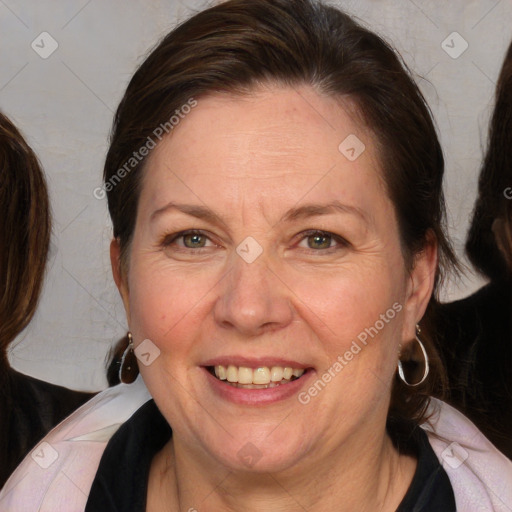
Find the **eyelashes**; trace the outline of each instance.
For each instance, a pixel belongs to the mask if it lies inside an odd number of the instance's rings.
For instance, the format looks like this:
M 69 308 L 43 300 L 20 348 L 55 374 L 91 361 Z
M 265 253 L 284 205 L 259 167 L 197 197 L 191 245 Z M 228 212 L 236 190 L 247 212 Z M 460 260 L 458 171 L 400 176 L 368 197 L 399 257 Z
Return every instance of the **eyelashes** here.
M 212 234 L 207 231 L 196 229 L 192 229 L 164 235 L 159 242 L 159 246 L 168 251 L 186 252 L 190 254 L 199 254 L 224 247 Z M 330 254 L 350 246 L 349 242 L 339 235 L 328 231 L 315 229 L 310 229 L 299 233 L 293 237 L 289 245 L 291 249 L 295 248 L 309 254 Z
M 159 243 L 159 246 L 165 249 L 169 249 L 173 248 L 177 250 L 197 252 L 201 250 L 216 246 L 221 247 L 212 241 L 212 235 L 202 230 L 186 230 L 171 234 L 167 234 L 162 237 Z
M 174 235 L 167 235 L 163 240 L 163 245 L 168 246 L 174 244 L 178 246 L 190 249 L 199 249 L 203 248 L 207 246 L 209 241 L 211 242 L 207 234 L 206 234 L 200 230 L 189 230 L 177 233 Z
M 342 247 L 344 248 L 348 246 L 348 242 L 342 237 L 331 232 L 320 230 L 309 230 L 300 234 L 302 238 L 297 245 L 299 247 L 303 247 L 316 252 L 321 251 L 332 251 Z

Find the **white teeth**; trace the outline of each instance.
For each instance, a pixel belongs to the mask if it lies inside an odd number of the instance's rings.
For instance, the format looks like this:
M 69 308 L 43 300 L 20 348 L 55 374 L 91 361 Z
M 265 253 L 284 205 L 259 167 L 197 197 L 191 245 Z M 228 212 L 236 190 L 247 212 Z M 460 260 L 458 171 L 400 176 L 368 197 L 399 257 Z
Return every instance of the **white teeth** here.
M 280 382 L 283 378 L 283 373 L 284 371 L 282 367 L 272 367 L 271 372 L 271 381 L 274 382 Z
M 227 379 L 227 375 L 226 368 L 223 366 L 215 366 L 215 373 L 218 379 L 219 378 L 221 380 L 225 380 Z
M 232 365 L 228 365 L 226 377 L 228 381 L 229 382 L 238 382 L 238 368 Z
M 238 383 L 243 384 L 252 384 L 253 382 L 253 371 L 251 368 L 243 367 L 239 367 L 238 372 Z
M 263 387 L 274 387 L 277 385 L 288 382 L 294 377 L 298 378 L 302 376 L 305 370 L 296 368 L 275 366 L 270 368 L 268 367 L 259 367 L 254 369 L 247 367 L 237 367 L 233 365 L 224 366 L 219 365 L 214 367 L 214 371 L 217 378 L 221 380 L 225 380 L 237 386 L 251 389 Z
M 262 367 L 255 369 L 253 372 L 253 381 L 251 381 L 255 384 L 268 384 L 270 381 L 270 371 L 268 367 Z

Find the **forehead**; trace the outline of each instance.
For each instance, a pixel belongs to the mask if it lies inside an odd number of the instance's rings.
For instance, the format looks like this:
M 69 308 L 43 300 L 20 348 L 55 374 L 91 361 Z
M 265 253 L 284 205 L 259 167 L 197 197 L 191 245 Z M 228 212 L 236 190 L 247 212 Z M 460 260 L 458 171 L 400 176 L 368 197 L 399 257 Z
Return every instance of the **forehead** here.
M 185 196 L 189 199 L 209 203 L 235 196 L 246 201 L 257 198 L 260 202 L 265 198 L 297 202 L 307 194 L 311 200 L 329 195 L 336 200 L 341 193 L 350 199 L 366 190 L 367 195 L 383 194 L 384 188 L 375 149 L 374 136 L 363 125 L 353 109 L 338 100 L 320 95 L 311 88 L 274 88 L 259 89 L 245 96 L 223 94 L 213 95 L 196 100 L 198 104 L 153 151 L 147 165 L 143 183 L 141 201 L 157 205 L 169 199 L 169 195 Z M 280 206 L 274 202 L 273 208 Z

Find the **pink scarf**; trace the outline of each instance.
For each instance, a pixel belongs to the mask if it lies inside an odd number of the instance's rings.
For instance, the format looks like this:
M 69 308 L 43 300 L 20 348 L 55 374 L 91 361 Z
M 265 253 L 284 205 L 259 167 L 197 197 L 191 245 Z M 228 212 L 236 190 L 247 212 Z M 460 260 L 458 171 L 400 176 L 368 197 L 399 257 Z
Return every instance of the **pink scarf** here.
M 0 494 L 0 512 L 80 512 L 84 510 L 88 495 L 104 449 L 113 434 L 138 408 L 151 398 L 140 376 L 133 384 L 127 385 L 122 384 L 104 391 L 85 404 L 48 434 L 23 461 L 7 482 Z M 499 452 L 466 417 L 445 403 L 432 398 L 430 409 L 432 416 L 428 423 L 422 425 L 429 437 L 430 443 L 449 477 L 455 494 L 458 512 L 512 512 L 512 462 Z

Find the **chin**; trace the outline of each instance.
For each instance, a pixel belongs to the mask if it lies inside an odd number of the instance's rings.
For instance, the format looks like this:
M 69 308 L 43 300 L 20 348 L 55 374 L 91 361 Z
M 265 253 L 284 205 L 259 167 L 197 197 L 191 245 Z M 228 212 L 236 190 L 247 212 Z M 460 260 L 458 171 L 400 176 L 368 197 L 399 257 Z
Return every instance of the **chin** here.
M 271 428 L 266 428 L 251 436 L 246 434 L 243 439 L 236 439 L 223 437 L 223 439 L 211 445 L 209 450 L 213 457 L 230 470 L 238 472 L 265 473 L 278 473 L 289 469 L 300 463 L 306 452 L 303 436 L 296 434 L 281 435 L 273 439 L 275 425 Z

